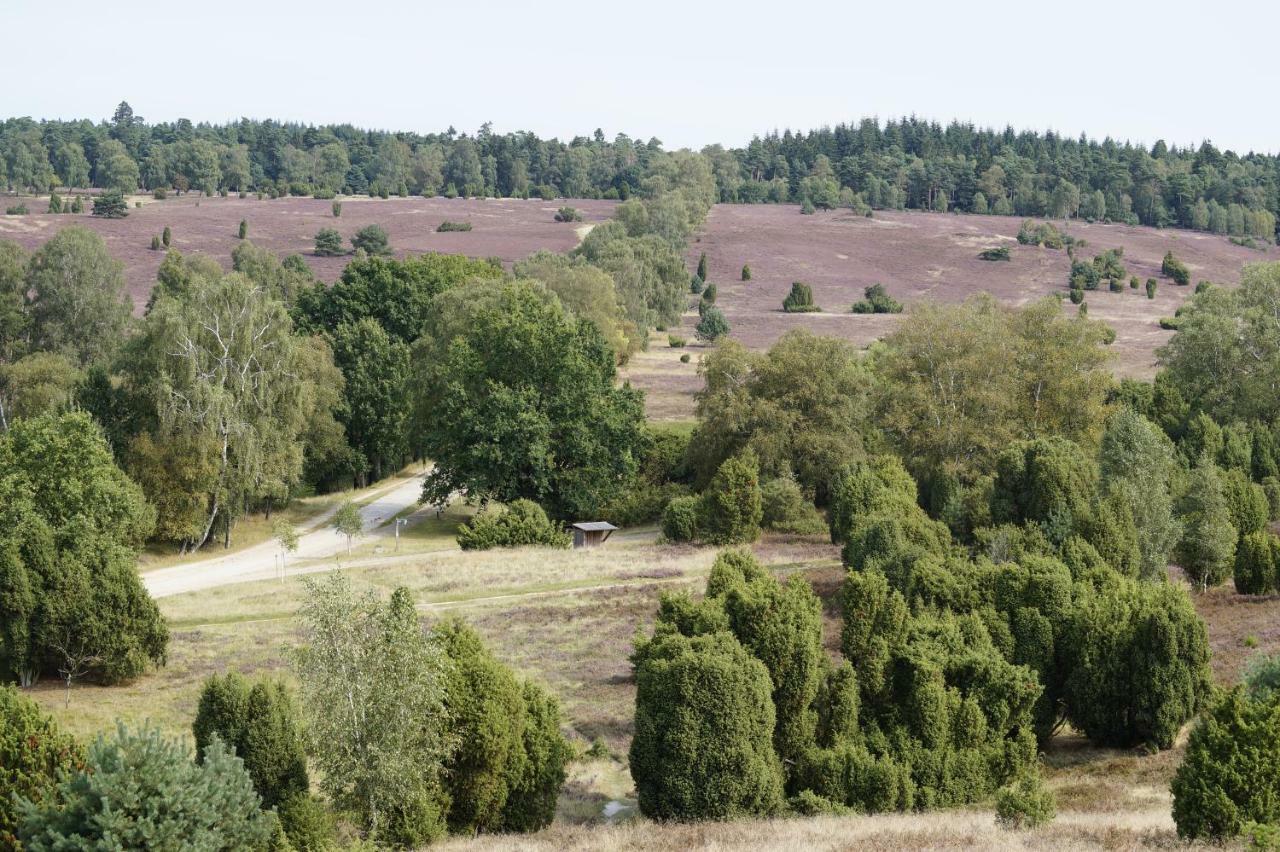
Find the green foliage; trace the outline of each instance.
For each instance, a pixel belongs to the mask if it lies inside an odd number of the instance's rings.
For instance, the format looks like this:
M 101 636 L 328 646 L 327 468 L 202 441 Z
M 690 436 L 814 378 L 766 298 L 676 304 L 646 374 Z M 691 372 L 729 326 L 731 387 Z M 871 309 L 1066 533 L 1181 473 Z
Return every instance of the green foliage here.
M 325 852 L 332 848 L 336 829 L 336 818 L 321 801 L 309 794 L 297 794 L 278 804 L 276 810 L 280 824 L 292 848 L 301 852 Z
M 728 335 L 730 331 L 730 326 L 722 311 L 718 308 L 713 306 L 704 310 L 699 321 L 695 327 L 695 335 L 701 340 L 713 343 Z
M 582 221 L 582 215 L 577 209 L 571 206 L 562 206 L 557 211 L 555 215 L 555 221 L 565 223 L 578 222 Z
M 802 215 L 812 215 L 816 212 L 816 208 L 809 198 L 806 197 L 803 201 L 800 211 Z
M 996 797 L 996 821 L 1002 827 L 1015 830 L 1036 828 L 1051 822 L 1056 815 L 1056 805 L 1052 791 L 1045 787 L 1038 773 L 1031 773 L 1000 789 Z
M 709 279 L 707 262 L 707 258 L 705 252 L 700 254 L 695 275 L 705 282 Z
M 903 305 L 890 297 L 882 284 L 876 283 L 864 289 L 864 299 L 854 303 L 851 309 L 854 314 L 889 313 L 902 313 Z
M 783 311 L 789 313 L 795 313 L 818 312 L 822 309 L 814 303 L 812 289 L 810 285 L 800 282 L 794 282 L 790 291 L 783 301 Z
M 410 411 L 409 384 L 410 347 L 390 334 L 374 319 L 367 317 L 354 323 L 340 325 L 331 335 L 334 363 L 342 371 L 344 382 L 342 405 L 337 414 L 353 447 L 369 464 L 373 480 L 377 481 L 400 468 L 408 451 L 408 423 Z
M 162 231 L 161 240 L 166 249 L 171 246 L 172 236 L 170 226 L 166 225 Z
M 740 280 L 745 281 L 749 281 L 752 277 L 752 273 L 749 264 L 744 264 L 742 268 Z
M 238 239 L 243 240 L 247 238 L 248 228 L 247 221 L 242 219 L 239 224 L 237 233 Z
M 1239 594 L 1258 595 L 1280 592 L 1280 537 L 1266 530 L 1255 530 L 1242 536 L 1237 545 L 1234 564 L 1233 577 L 1236 590 Z
M 351 238 L 352 251 L 363 251 L 370 257 L 390 256 L 393 252 L 389 246 L 387 233 L 380 225 L 372 224 L 359 229 Z
M 128 205 L 121 192 L 117 190 L 108 190 L 95 197 L 93 201 L 92 215 L 102 218 L 113 219 L 124 218 L 128 216 Z
M 697 540 L 701 536 L 703 524 L 703 499 L 697 496 L 677 496 L 669 501 L 662 512 L 661 527 L 664 537 L 670 542 L 687 542 Z
M 273 808 L 296 796 L 306 794 L 310 786 L 301 730 L 293 700 L 286 686 L 280 681 L 261 681 L 252 685 L 235 671 L 223 676 L 211 675 L 203 685 L 193 726 L 193 732 L 197 754 L 201 756 L 217 737 L 242 760 L 265 809 Z
M 694 637 L 668 632 L 638 643 L 635 678 L 637 683 L 635 733 L 630 747 L 629 760 L 642 814 L 657 820 L 725 819 L 739 816 L 775 814 L 782 806 L 783 789 L 782 768 L 772 746 L 776 717 L 771 697 L 772 687 L 767 667 L 748 653 L 730 632 L 724 631 Z
M 1185 263 L 1175 258 L 1171 250 L 1166 253 L 1162 261 L 1161 274 L 1172 279 L 1176 285 L 1185 286 L 1190 285 L 1190 272 Z
M 26 267 L 26 290 L 29 294 L 29 312 L 31 319 L 31 344 L 37 349 L 63 353 L 79 367 L 108 361 L 125 337 L 133 306 L 127 291 L 122 264 L 111 256 L 102 237 L 85 227 L 74 225 L 61 230 L 33 253 Z
M 316 235 L 314 241 L 314 253 L 318 256 L 326 257 L 331 256 L 338 256 L 346 253 L 341 234 L 336 229 L 328 228 L 322 228 Z
M 752 542 L 759 536 L 762 511 L 758 461 L 754 453 L 749 450 L 740 456 L 728 459 L 720 466 L 704 494 L 699 526 L 702 537 L 711 544 L 730 544 Z
M 981 260 L 988 261 L 1010 261 L 1011 257 L 1010 250 L 1006 245 L 982 250 L 977 257 Z
M 1169 584 L 1142 582 L 1104 574 L 1097 586 L 1079 585 L 1064 650 L 1067 672 L 1064 689 L 1068 714 L 1074 726 L 1098 744 L 1124 747 L 1145 743 L 1161 748 L 1170 748 L 1182 726 L 1202 708 L 1210 692 L 1209 651 L 1205 627 L 1184 591 Z
M 516 277 L 536 280 L 557 296 L 566 310 L 593 323 L 613 349 L 618 363 L 623 363 L 635 352 L 642 348 L 645 342 L 642 330 L 626 317 L 612 278 L 604 271 L 587 263 L 584 259 L 542 251 L 514 264 L 513 272 Z
M 331 206 L 331 212 L 333 217 L 338 219 L 341 215 L 342 209 L 342 203 L 339 201 L 334 201 Z
M 472 224 L 468 221 L 462 221 L 458 222 L 445 220 L 436 229 L 436 233 L 459 232 L 468 232 L 472 230 Z M 372 254 L 376 252 L 369 252 Z
M 89 749 L 83 770 L 63 775 L 55 791 L 38 804 L 23 803 L 19 836 L 28 852 L 45 852 L 73 848 L 164 849 L 201 849 L 220 850 L 264 848 L 272 825 L 259 808 L 259 799 L 240 760 L 217 739 L 206 748 L 198 765 L 187 748 L 175 740 L 165 739 L 155 728 L 132 731 L 121 725 L 113 737 L 98 739 Z
M 635 473 L 641 438 L 642 405 L 639 392 L 615 385 L 615 356 L 592 323 L 566 314 L 558 301 L 524 281 L 496 285 L 479 281 L 442 294 L 421 340 L 415 345 L 417 450 L 436 462 L 424 486 L 424 500 L 438 504 L 456 492 L 506 503 L 522 498 L 536 500 L 555 518 L 591 516 L 620 493 Z
M 765 528 L 780 532 L 802 535 L 818 535 L 826 531 L 826 522 L 810 501 L 804 495 L 794 477 L 789 475 L 768 480 L 761 488 L 762 523 Z
M 1241 678 L 1247 695 L 1252 700 L 1265 702 L 1280 698 L 1280 654 L 1256 653 L 1247 661 Z
M 1249 823 L 1276 824 L 1280 819 L 1280 702 L 1251 700 L 1238 688 L 1218 698 L 1191 732 L 1184 759 L 1172 782 L 1173 814 L 1179 836 L 1190 839 L 1223 839 L 1240 835 Z
M 1198 589 L 1205 590 L 1224 581 L 1231 571 L 1235 554 L 1237 531 L 1231 520 L 1231 509 L 1224 494 L 1223 477 L 1211 461 L 1203 460 L 1191 471 L 1185 494 L 1178 504 L 1178 514 L 1183 526 L 1183 534 L 1174 550 L 1175 559 Z
M 671 334 L 668 337 L 668 344 L 670 348 L 680 348 L 685 346 L 687 342 L 685 338 L 682 336 Z
M 135 568 L 136 549 L 151 531 L 155 516 L 138 487 L 117 467 L 101 431 L 86 414 L 76 413 L 17 421 L 0 440 L 0 677 L 29 685 L 41 674 L 69 667 L 108 683 L 133 679 L 150 664 L 163 662 L 168 634 L 163 618 L 142 585 Z
M 0 846 L 18 850 L 16 833 L 18 825 L 17 799 L 22 799 L 39 806 L 52 794 L 62 774 L 79 771 L 84 766 L 84 751 L 74 738 L 60 731 L 55 722 L 41 711 L 38 705 L 10 686 L 0 685 Z
M 546 513 L 538 504 L 526 499 L 517 499 L 504 509 L 486 509 L 477 514 L 465 525 L 459 528 L 457 536 L 458 543 L 463 550 L 483 550 L 498 547 L 540 546 L 563 548 L 569 546 L 572 537 L 565 530 L 548 518 Z
M 1052 249 L 1062 249 L 1065 244 L 1063 236 L 1051 222 L 1035 222 L 1026 219 L 1021 225 L 1016 239 L 1020 244 L 1046 247 Z
M 1153 300 L 1155 298 L 1157 290 L 1157 281 L 1153 278 L 1147 278 L 1145 285 L 1145 289 L 1146 295 L 1149 300 Z
M 409 846 L 419 845 L 443 834 L 445 820 L 441 768 L 453 745 L 443 707 L 449 665 L 441 647 L 424 636 L 408 590 L 398 588 L 386 603 L 371 589 L 357 596 L 346 576 L 336 572 L 303 581 L 308 593 L 301 609 L 301 645 L 295 656 L 309 752 L 319 772 L 322 788 L 338 808 L 347 809 L 372 840 Z

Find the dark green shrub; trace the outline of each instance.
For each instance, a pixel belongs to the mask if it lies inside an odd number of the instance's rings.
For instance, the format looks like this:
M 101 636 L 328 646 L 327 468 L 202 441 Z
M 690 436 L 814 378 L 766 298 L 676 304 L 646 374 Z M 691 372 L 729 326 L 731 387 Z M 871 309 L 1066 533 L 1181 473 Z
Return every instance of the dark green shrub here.
M 1019 244 L 1041 246 L 1052 249 L 1062 249 L 1065 244 L 1064 237 L 1052 223 L 1046 222 L 1037 223 L 1027 219 L 1021 224 L 1017 237 Z
M 1124 285 L 1122 280 L 1118 278 L 1114 278 L 1109 281 L 1109 288 L 1110 292 L 1118 293 L 1124 291 Z
M 697 496 L 684 496 L 671 499 L 662 512 L 661 526 L 664 537 L 670 542 L 690 542 L 698 539 L 702 529 L 702 499 Z
M 1010 249 L 1006 246 L 1001 246 L 983 250 L 979 253 L 978 258 L 985 261 L 1011 261 Z
M 1173 814 L 1179 836 L 1190 839 L 1226 839 L 1242 834 L 1248 823 L 1280 824 L 1280 700 L 1253 701 L 1238 688 L 1221 696 L 1192 730 L 1184 759 L 1172 782 Z
M 1153 300 L 1155 298 L 1157 290 L 1157 281 L 1153 278 L 1147 278 L 1145 285 L 1145 289 L 1146 295 L 1149 300 Z
M 567 222 L 578 222 L 582 221 L 581 213 L 575 208 L 571 206 L 562 206 L 555 215 L 555 221 L 564 223 Z
M 238 231 L 238 238 L 242 240 L 246 239 L 248 228 L 247 221 L 242 219 L 239 224 Z
M 1052 792 L 1044 786 L 1038 773 L 1030 773 L 998 790 L 996 800 L 996 821 L 1003 828 L 1014 830 L 1037 828 L 1052 821 L 1056 815 L 1056 805 Z
M 389 256 L 393 253 L 389 246 L 387 233 L 380 225 L 372 224 L 359 229 L 351 239 L 351 244 L 354 251 L 362 250 L 371 257 L 382 256 Z
M 695 274 L 705 282 L 709 279 L 707 260 L 705 252 L 700 254 Z
M 1062 651 L 1066 671 L 1064 694 L 1068 715 L 1074 726 L 1097 744 L 1122 747 L 1146 744 L 1169 749 L 1182 726 L 1202 708 L 1210 692 L 1209 651 L 1205 628 L 1185 591 L 1170 584 L 1135 581 L 1113 574 L 1102 575 L 1097 587 L 1080 583 Z
M 827 525 L 823 517 L 814 506 L 804 495 L 793 476 L 788 475 L 770 480 L 761 487 L 762 524 L 767 529 L 799 535 L 819 535 L 826 531 Z
M 217 739 L 204 751 L 202 764 L 195 764 L 189 751 L 177 740 L 167 740 L 155 729 L 132 731 L 121 725 L 113 737 L 99 739 L 89 748 L 84 771 L 65 775 L 54 792 L 40 804 L 24 804 L 18 836 L 29 852 L 52 852 L 69 848 L 116 849 L 257 849 L 266 845 L 273 826 L 259 807 L 259 799 L 240 761 Z
M 164 187 L 156 187 L 153 191 L 153 198 L 156 200 L 165 200 L 167 197 L 167 189 Z
M 169 248 L 171 245 L 171 231 L 170 227 L 166 225 L 162 231 L 161 240 L 165 248 Z
M 346 253 L 341 234 L 336 229 L 328 228 L 323 228 L 315 235 L 314 242 L 316 255 L 324 257 L 342 255 Z
M 278 817 L 282 828 L 292 848 L 298 852 L 325 852 L 333 848 L 336 831 L 336 819 L 321 800 L 301 792 L 285 800 L 277 806 Z
M 691 362 L 691 356 L 687 353 L 685 353 L 680 356 L 680 362 L 686 364 Z
M 501 830 L 511 783 L 523 774 L 525 759 L 523 742 L 524 710 L 522 689 L 515 676 L 490 653 L 476 633 L 462 622 L 453 619 L 436 628 L 435 635 L 451 664 L 448 668 L 445 703 L 456 745 L 445 766 L 445 787 L 451 801 L 446 818 L 451 832 L 471 834 Z
M 95 197 L 91 214 L 98 217 L 112 219 L 125 218 L 128 214 L 128 206 L 121 192 L 117 190 L 108 190 Z
M 1132 276 L 1130 280 L 1129 285 L 1130 289 L 1136 290 L 1139 289 L 1140 284 L 1138 276 Z
M 668 632 L 637 643 L 635 732 L 629 751 L 629 764 L 642 814 L 656 820 L 725 819 L 742 816 L 768 816 L 780 810 L 783 802 L 782 769 L 772 745 L 775 722 L 771 680 L 766 666 L 749 654 L 732 634 L 724 631 L 691 637 Z
M 342 203 L 339 201 L 334 201 L 331 206 L 331 210 L 333 218 L 340 218 L 342 211 Z
M 1073 286 L 1069 292 L 1069 297 L 1072 304 L 1080 305 L 1084 300 L 1084 290 Z
M 742 268 L 741 275 L 741 281 L 749 281 L 752 277 L 752 273 L 749 264 L 745 264 Z
M 5 211 L 6 215 L 26 215 L 30 212 L 24 202 L 19 204 L 7 207 Z M 95 215 L 97 215 L 97 209 L 95 204 Z
M 1165 254 L 1162 262 L 1161 273 L 1163 276 L 1171 278 L 1177 285 L 1186 286 L 1190 284 L 1190 271 L 1184 263 L 1174 257 L 1171 250 Z
M 805 198 L 801 206 L 800 211 L 802 215 L 813 215 L 816 211 L 816 209 L 812 202 L 807 198 Z
M 702 292 L 702 297 L 700 306 L 700 310 L 704 310 L 707 307 L 715 304 L 718 296 L 718 289 L 716 284 L 712 283 L 707 283 Z
M 704 494 L 700 523 L 701 537 L 712 544 L 731 544 L 752 542 L 759 536 L 762 511 L 758 460 L 750 450 L 743 454 L 730 458 L 721 464 Z
M 151 240 L 150 246 L 151 250 L 156 251 L 161 248 L 161 241 L 159 236 L 153 236 Z
M 714 342 L 728 335 L 731 329 L 729 324 L 723 313 L 719 308 L 713 306 L 705 309 L 695 328 L 695 334 L 699 340 Z
M 1238 467 L 1231 467 L 1220 472 L 1223 492 L 1232 525 L 1240 537 L 1264 528 L 1269 520 L 1270 508 L 1265 491 L 1261 486 L 1250 481 L 1247 474 Z
M 37 704 L 9 685 L 0 685 L 0 848 L 17 849 L 18 814 L 16 798 L 21 798 L 38 806 L 52 793 L 62 773 L 79 771 L 84 766 L 84 751 L 74 738 L 62 732 L 51 718 L 43 713 Z
M 241 759 L 265 807 L 269 809 L 296 795 L 305 794 L 310 787 L 301 730 L 296 709 L 291 696 L 282 682 L 259 682 L 252 685 L 235 671 L 224 676 L 212 675 L 203 686 L 193 727 L 198 761 L 216 736 Z
M 461 222 L 450 221 L 446 220 L 439 225 L 436 230 L 437 233 L 456 232 L 468 232 L 472 230 L 472 225 L 469 221 Z
M 56 193 L 51 193 L 48 205 L 47 212 L 51 214 L 59 214 L 63 212 L 63 205 L 61 197 Z
M 697 295 L 702 293 L 704 289 L 704 281 L 696 275 L 691 276 L 690 289 L 690 293 Z
M 670 334 L 668 337 L 668 345 L 672 348 L 677 348 L 684 347 L 687 342 L 685 338 L 678 335 Z
M 789 293 L 784 299 L 782 306 L 784 312 L 793 313 L 818 312 L 822 309 L 814 303 L 812 290 L 809 284 L 801 282 L 794 282 Z
M 539 546 L 558 547 L 568 547 L 572 537 L 558 525 L 549 519 L 542 507 L 530 500 L 517 499 L 502 510 L 490 507 L 478 513 L 465 525 L 458 529 L 457 540 L 462 550 L 484 550 L 496 547 Z
M 573 757 L 572 747 L 560 732 L 561 720 L 560 708 L 555 698 L 536 684 L 526 682 L 523 687 L 525 721 L 522 739 L 525 758 L 522 771 L 511 782 L 503 817 L 503 829 L 507 831 L 532 832 L 549 826 L 554 820 L 559 793 L 567 775 L 565 767 Z
M 864 299 L 853 304 L 851 310 L 854 314 L 887 313 L 902 313 L 903 305 L 890 297 L 882 284 L 876 283 L 864 289 Z
M 1236 550 L 1233 576 L 1235 588 L 1239 594 L 1256 595 L 1272 593 L 1280 590 L 1280 538 L 1267 530 L 1257 530 L 1241 537 Z

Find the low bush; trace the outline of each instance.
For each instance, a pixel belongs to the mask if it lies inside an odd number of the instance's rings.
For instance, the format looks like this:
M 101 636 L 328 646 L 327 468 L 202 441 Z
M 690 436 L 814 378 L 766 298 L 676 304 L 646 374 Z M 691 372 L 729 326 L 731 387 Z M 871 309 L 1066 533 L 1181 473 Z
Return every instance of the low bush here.
M 1009 248 L 1005 246 L 986 249 L 979 253 L 978 258 L 985 261 L 1011 261 L 1011 254 Z
M 211 742 L 198 765 L 181 741 L 164 738 L 156 729 L 131 730 L 121 725 L 113 737 L 101 737 L 90 747 L 83 771 L 64 775 L 54 792 L 39 804 L 24 804 L 18 836 L 29 852 L 52 852 L 68 848 L 111 849 L 264 849 L 274 825 L 264 814 L 250 779 L 241 762 L 219 739 Z
M 783 300 L 782 306 L 783 312 L 792 313 L 821 312 L 821 308 L 814 303 L 812 288 L 808 284 L 801 282 L 794 282 L 789 293 Z
M 128 205 L 122 193 L 117 190 L 109 190 L 102 193 L 94 199 L 92 211 L 92 215 L 102 218 L 114 219 L 128 217 Z
M 668 344 L 670 348 L 679 348 L 685 346 L 687 342 L 685 338 L 681 336 L 670 334 L 668 337 Z
M 464 221 L 458 222 L 446 220 L 439 225 L 436 230 L 437 233 L 454 232 L 468 232 L 472 230 L 472 224 L 468 221 Z
M 1021 225 L 1016 239 L 1020 244 L 1046 247 L 1052 249 L 1062 249 L 1065 244 L 1064 238 L 1060 231 L 1050 222 L 1035 222 L 1026 219 Z
M 156 187 L 153 191 L 153 198 L 156 200 L 167 200 L 167 191 L 165 187 Z
M 742 268 L 741 275 L 741 281 L 747 281 L 751 280 L 752 276 L 751 268 L 748 264 L 744 264 Z
M 788 475 L 770 480 L 761 487 L 762 526 L 771 530 L 799 535 L 820 535 L 827 531 L 827 524 L 821 514 L 805 496 L 793 476 Z
M 856 314 L 883 314 L 902 313 L 903 305 L 890 297 L 882 284 L 876 283 L 864 289 L 864 299 L 852 304 L 851 312 Z
M 1118 278 L 1114 278 L 1109 281 L 1109 291 L 1116 293 L 1123 292 L 1124 288 L 1123 280 Z
M 571 206 L 561 206 L 555 215 L 555 221 L 565 223 L 582 221 L 582 215 L 577 209 Z
M 340 218 L 342 211 L 342 203 L 339 201 L 334 201 L 331 207 L 332 216 L 335 218 Z
M 571 543 L 571 535 L 549 519 L 541 506 L 531 500 L 517 499 L 503 509 L 488 507 L 475 515 L 468 523 L 460 528 L 457 534 L 457 542 L 463 550 L 484 550 L 497 547 L 542 546 L 565 548 Z
M 702 293 L 704 288 L 704 280 L 695 274 L 691 277 L 690 286 L 690 293 L 697 295 Z
M 158 235 L 153 235 L 151 240 L 150 249 L 153 251 L 158 251 L 162 246 L 160 238 Z
M 714 342 L 728 335 L 731 330 L 730 326 L 722 311 L 718 307 L 711 306 L 704 310 L 700 319 L 695 328 L 695 334 L 698 339 L 708 342 Z
M 30 212 L 24 202 L 16 205 L 7 207 L 5 211 L 6 215 L 26 215 Z
M 813 215 L 816 211 L 816 209 L 811 201 L 807 198 L 805 198 L 801 206 L 800 213 L 803 215 Z
M 1248 698 L 1239 687 L 1220 697 L 1191 731 L 1184 759 L 1172 782 L 1173 815 L 1179 836 L 1189 839 L 1221 840 L 1239 836 L 1250 823 L 1280 824 L 1280 716 L 1280 700 L 1259 701 Z
M 1157 283 L 1155 278 L 1148 278 L 1145 283 L 1145 289 L 1146 295 L 1149 300 L 1153 300 L 1155 298 L 1157 291 Z
M 1083 303 L 1085 297 L 1083 289 L 1075 287 L 1072 287 L 1069 292 L 1069 299 L 1072 304 L 1079 305 Z
M 685 353 L 680 356 L 680 362 L 685 364 L 690 363 L 691 357 L 689 353 Z
M 1052 791 L 1045 787 L 1038 773 L 1030 773 L 998 790 L 996 798 L 996 822 L 1003 828 L 1014 830 L 1035 828 L 1051 822 L 1056 815 L 1056 805 Z
M 0 685 L 0 848 L 16 849 L 18 821 L 17 799 L 23 799 L 35 806 L 40 806 L 56 787 L 61 774 L 79 771 L 84 767 L 84 751 L 74 738 L 62 732 L 52 718 L 44 714 L 37 704 L 9 685 Z
M 691 542 L 698 539 L 702 528 L 702 499 L 697 496 L 677 496 L 667 503 L 662 513 L 661 522 L 662 533 L 667 540 L 673 542 Z
M 316 235 L 314 239 L 315 249 L 315 255 L 324 257 L 340 256 L 346 253 L 342 236 L 336 229 L 328 228 L 322 228 Z
M 759 536 L 762 517 L 762 507 L 758 459 L 749 449 L 744 454 L 730 458 L 722 463 L 702 496 L 703 506 L 700 519 L 702 538 L 712 544 L 732 544 L 753 542 Z
M 1171 250 L 1164 255 L 1160 274 L 1173 280 L 1175 284 L 1182 286 L 1190 285 L 1190 272 L 1185 263 L 1175 258 Z
M 353 250 L 366 252 L 370 256 L 388 256 L 393 254 L 388 242 L 388 236 L 385 230 L 380 225 L 372 224 L 358 230 L 351 240 Z

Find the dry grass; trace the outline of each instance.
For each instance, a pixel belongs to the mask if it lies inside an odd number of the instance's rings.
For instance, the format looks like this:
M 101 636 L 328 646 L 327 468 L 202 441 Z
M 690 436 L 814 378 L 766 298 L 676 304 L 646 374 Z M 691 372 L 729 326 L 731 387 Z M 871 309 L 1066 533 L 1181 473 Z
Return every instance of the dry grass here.
M 526 837 L 496 836 L 450 840 L 434 848 L 480 852 L 491 850 L 555 850 L 561 852 L 620 850 L 892 850 L 915 849 L 942 850 L 1117 850 L 1185 847 L 1177 839 L 1167 810 L 1131 811 L 1119 817 L 1107 814 L 1064 814 L 1049 825 L 1033 831 L 1009 832 L 997 827 L 990 811 L 970 810 L 913 814 L 737 821 L 729 823 L 658 824 L 637 820 L 610 826 L 557 824 L 542 833 Z

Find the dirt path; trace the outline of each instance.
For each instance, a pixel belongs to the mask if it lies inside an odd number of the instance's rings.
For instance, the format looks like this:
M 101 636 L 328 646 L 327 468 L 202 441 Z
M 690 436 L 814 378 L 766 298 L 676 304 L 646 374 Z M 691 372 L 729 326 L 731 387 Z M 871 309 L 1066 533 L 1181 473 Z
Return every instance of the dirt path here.
M 144 574 L 142 580 L 153 598 L 157 598 L 245 582 L 280 577 L 280 547 L 273 539 L 246 549 L 209 559 L 156 570 Z M 323 559 L 342 552 L 347 546 L 345 538 L 333 530 L 323 526 L 337 510 L 335 506 L 299 527 L 298 549 L 289 556 L 288 575 L 327 570 L 333 565 L 316 566 L 303 564 L 303 560 Z M 402 511 L 416 505 L 422 492 L 423 474 L 395 483 L 376 493 L 359 508 L 366 534 L 374 531 Z

